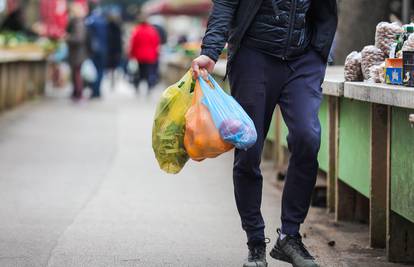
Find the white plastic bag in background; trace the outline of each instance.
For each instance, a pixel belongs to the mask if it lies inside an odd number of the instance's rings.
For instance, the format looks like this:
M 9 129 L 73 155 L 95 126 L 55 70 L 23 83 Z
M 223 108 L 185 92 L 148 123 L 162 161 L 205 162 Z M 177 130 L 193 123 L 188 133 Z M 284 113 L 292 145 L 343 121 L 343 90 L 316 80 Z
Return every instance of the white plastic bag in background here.
M 92 60 L 91 59 L 87 59 L 82 63 L 81 68 L 81 75 L 83 79 L 87 82 L 92 83 L 96 81 L 97 77 L 97 71 L 95 66 Z
M 133 75 L 138 73 L 139 69 L 139 65 L 137 61 L 138 60 L 132 59 L 130 60 L 129 60 L 127 64 L 127 68 L 128 74 Z

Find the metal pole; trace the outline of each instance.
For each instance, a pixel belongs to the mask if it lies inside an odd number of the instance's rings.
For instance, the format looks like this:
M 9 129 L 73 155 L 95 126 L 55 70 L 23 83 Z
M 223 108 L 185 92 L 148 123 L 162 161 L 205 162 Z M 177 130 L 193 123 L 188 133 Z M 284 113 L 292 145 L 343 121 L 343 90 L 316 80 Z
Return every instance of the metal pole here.
M 411 22 L 410 19 L 411 14 L 412 0 L 403 0 L 402 3 L 402 18 L 404 23 L 408 23 Z

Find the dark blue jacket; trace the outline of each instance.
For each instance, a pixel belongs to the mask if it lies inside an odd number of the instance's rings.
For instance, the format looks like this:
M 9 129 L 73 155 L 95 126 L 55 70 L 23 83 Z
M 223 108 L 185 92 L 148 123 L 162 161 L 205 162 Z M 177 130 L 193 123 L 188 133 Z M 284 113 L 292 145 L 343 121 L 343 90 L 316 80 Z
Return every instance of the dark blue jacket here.
M 209 19 L 205 37 L 203 38 L 201 54 L 206 55 L 216 61 L 218 58 L 226 42 L 228 42 L 229 59 L 228 62 L 230 65 L 248 30 L 254 33 L 254 29 L 249 29 L 255 19 L 262 4 L 263 0 L 213 0 L 214 5 Z M 310 0 L 310 6 L 306 8 L 306 24 L 310 26 L 309 46 L 320 54 L 323 59 L 327 61 L 329 53 L 337 27 L 337 7 L 336 0 Z M 283 46 L 283 52 L 280 56 L 288 59 L 291 55 L 295 54 L 295 48 L 294 43 L 300 39 L 300 32 L 306 25 L 298 25 L 302 20 L 297 18 L 301 15 L 302 8 L 295 8 L 307 2 L 306 0 L 275 0 L 275 16 L 279 16 L 280 24 L 280 28 L 283 33 L 280 38 L 280 42 Z
M 105 63 L 108 52 L 108 29 L 107 22 L 100 10 L 96 10 L 86 19 L 86 23 L 88 30 L 88 36 L 89 40 L 88 44 L 89 52 L 92 58 L 98 57 L 105 58 Z
M 310 8 L 311 0 L 287 0 L 283 1 L 277 0 L 263 0 L 262 4 L 248 29 L 242 42 L 245 45 L 259 50 L 267 54 L 284 59 L 294 58 L 303 54 L 309 46 L 311 30 L 310 26 L 306 19 L 307 12 Z

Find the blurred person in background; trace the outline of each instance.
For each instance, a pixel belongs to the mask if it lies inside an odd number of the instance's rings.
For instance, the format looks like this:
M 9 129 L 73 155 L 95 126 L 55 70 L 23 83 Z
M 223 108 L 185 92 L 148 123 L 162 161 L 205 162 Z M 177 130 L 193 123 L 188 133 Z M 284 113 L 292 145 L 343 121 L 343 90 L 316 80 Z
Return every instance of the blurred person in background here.
M 122 32 L 120 22 L 120 16 L 113 11 L 109 12 L 107 17 L 108 19 L 108 64 L 107 66 L 111 81 L 111 88 L 114 89 L 115 85 L 115 75 L 116 69 L 120 66 L 122 58 L 123 47 L 122 40 Z
M 264 141 L 267 135 L 276 105 L 279 105 L 289 131 L 287 139 L 291 154 L 283 192 L 281 210 L 281 228 L 276 231 L 278 237 L 270 254 L 272 258 L 290 263 L 296 267 L 317 267 L 318 265 L 303 243 L 299 230 L 307 215 L 318 171 L 318 162 L 317 158 L 320 146 L 321 130 L 318 113 L 322 99 L 321 85 L 324 78 L 327 61 L 336 30 L 338 18 L 336 0 L 215 0 L 202 43 L 201 55 L 193 61 L 192 67 L 195 74 L 205 76 L 207 71 L 211 73 L 226 43 L 228 43 L 228 70 L 231 93 L 251 117 L 256 127 L 258 137 L 255 145 L 246 151 L 236 149 L 233 170 L 234 193 L 243 228 L 247 236 L 248 256 L 243 267 L 267 267 L 266 252 L 265 224 L 261 211 L 263 178 L 260 169 L 260 165 Z
M 137 61 L 139 65 L 139 69 L 137 74 L 134 80 L 134 84 L 137 90 L 139 87 L 139 85 L 142 80 L 146 80 L 147 82 L 149 91 L 156 85 L 157 81 L 157 75 L 158 71 L 157 68 L 157 64 L 159 56 L 160 37 L 156 28 L 147 22 L 147 18 L 144 16 L 140 16 L 139 23 L 133 30 L 130 38 L 129 45 L 129 58 Z
M 86 11 L 85 6 L 79 3 L 75 2 L 70 5 L 70 13 L 71 17 L 68 25 L 67 36 L 66 40 L 68 45 L 69 53 L 68 59 L 71 71 L 71 76 L 73 87 L 72 99 L 76 101 L 81 99 L 84 86 L 82 77 L 81 76 L 81 66 L 84 61 L 87 57 L 87 30 L 84 19 L 86 15 Z
M 86 19 L 86 23 L 88 31 L 88 48 L 90 57 L 94 64 L 96 68 L 97 73 L 97 77 L 96 81 L 92 85 L 92 93 L 91 97 L 92 99 L 101 97 L 101 85 L 104 74 L 104 71 L 107 65 L 108 53 L 108 27 L 106 18 L 105 18 L 101 8 L 96 7 Z

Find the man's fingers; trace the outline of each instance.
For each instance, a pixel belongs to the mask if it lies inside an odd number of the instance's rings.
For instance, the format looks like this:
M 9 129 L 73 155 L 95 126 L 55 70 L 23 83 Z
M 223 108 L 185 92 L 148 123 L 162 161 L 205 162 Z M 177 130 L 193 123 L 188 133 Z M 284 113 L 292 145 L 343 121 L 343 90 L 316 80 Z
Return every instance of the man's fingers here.
M 200 74 L 200 70 L 199 66 L 197 62 L 193 61 L 192 64 L 193 74 L 194 78 L 197 78 Z
M 206 69 L 202 69 L 200 70 L 201 76 L 202 76 L 204 80 L 208 80 L 208 71 Z
M 213 72 L 214 68 L 214 64 L 209 64 L 207 68 L 208 72 L 211 73 Z

